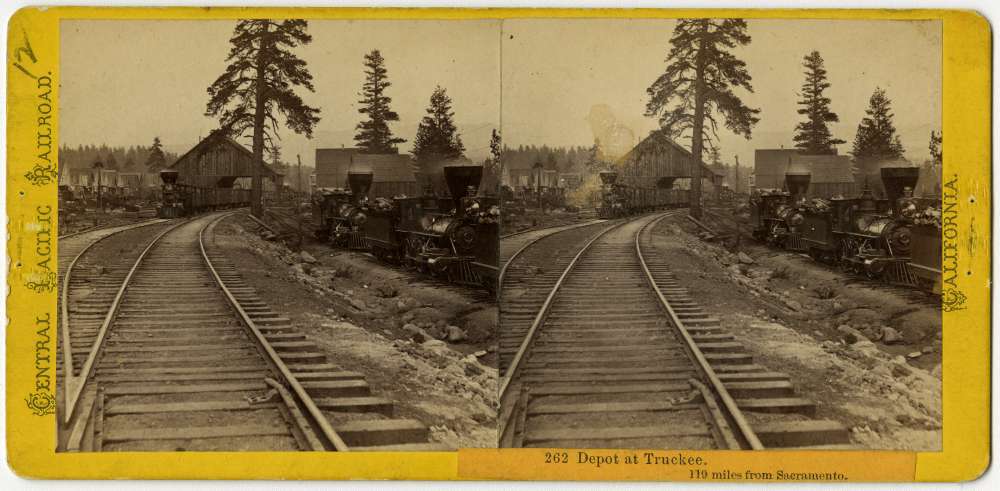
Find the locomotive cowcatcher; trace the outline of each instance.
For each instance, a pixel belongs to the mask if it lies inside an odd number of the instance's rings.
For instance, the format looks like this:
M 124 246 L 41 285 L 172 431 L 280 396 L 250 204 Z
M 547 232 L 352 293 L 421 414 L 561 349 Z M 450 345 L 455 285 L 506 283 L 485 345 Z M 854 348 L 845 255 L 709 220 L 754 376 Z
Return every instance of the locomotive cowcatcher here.
M 365 208 L 367 204 L 367 195 L 373 180 L 373 174 L 369 172 L 349 172 L 347 176 L 348 188 L 320 188 L 313 194 L 312 201 L 314 216 L 319 225 L 315 233 L 317 239 L 329 242 L 335 246 L 357 250 L 367 250 L 368 246 L 365 240 L 362 228 L 368 217 Z

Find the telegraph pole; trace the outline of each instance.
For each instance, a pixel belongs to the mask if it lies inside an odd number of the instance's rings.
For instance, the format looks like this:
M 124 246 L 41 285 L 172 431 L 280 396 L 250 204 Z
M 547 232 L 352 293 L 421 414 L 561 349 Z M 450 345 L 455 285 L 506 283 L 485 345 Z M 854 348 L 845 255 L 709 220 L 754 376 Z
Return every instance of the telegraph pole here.
M 297 154 L 297 190 L 300 194 L 304 192 L 302 185 L 301 159 L 299 154 Z
M 294 206 L 297 218 L 298 234 L 298 249 L 302 251 L 303 235 L 303 216 L 306 211 L 299 209 L 301 197 L 295 200 Z M 300 154 L 296 154 L 297 162 L 297 194 L 302 192 L 302 182 L 301 159 Z
M 740 194 L 740 171 L 739 160 L 738 155 L 734 155 L 735 161 L 735 171 L 734 194 Z

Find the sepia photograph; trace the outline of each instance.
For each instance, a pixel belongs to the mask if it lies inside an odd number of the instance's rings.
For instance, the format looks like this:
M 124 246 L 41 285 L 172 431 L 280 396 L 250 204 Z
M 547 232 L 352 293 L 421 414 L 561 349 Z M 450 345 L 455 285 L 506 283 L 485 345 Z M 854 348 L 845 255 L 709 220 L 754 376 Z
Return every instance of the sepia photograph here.
M 497 371 L 496 337 L 499 218 L 500 20 L 125 20 L 63 20 L 60 25 L 59 209 L 57 450 L 63 452 L 162 451 L 441 451 L 496 445 Z
M 942 450 L 942 310 L 962 309 L 965 298 L 954 286 L 954 264 L 942 275 L 942 225 L 954 227 L 957 177 L 942 176 L 942 25 L 941 21 L 697 18 L 689 19 L 506 19 L 502 26 L 502 107 L 499 371 L 499 447 L 690 449 Z

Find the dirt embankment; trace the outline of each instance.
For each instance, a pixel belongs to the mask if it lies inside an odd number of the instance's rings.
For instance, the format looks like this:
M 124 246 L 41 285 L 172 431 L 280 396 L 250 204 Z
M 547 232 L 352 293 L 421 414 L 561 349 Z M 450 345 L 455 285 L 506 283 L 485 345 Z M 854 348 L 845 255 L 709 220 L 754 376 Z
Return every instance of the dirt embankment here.
M 739 247 L 702 241 L 703 231 L 683 216 L 662 221 L 655 231 L 657 252 L 666 256 L 675 274 L 700 302 L 723 320 L 723 325 L 749 348 L 759 364 L 790 374 L 800 394 L 817 402 L 819 415 L 840 421 L 852 428 L 855 442 L 861 447 L 883 449 L 935 450 L 941 446 L 941 317 L 939 306 L 922 293 L 852 279 L 803 257 L 741 241 Z
M 344 251 L 308 241 L 300 252 L 293 251 L 283 244 L 262 239 L 257 232 L 259 226 L 242 216 L 233 216 L 216 227 L 216 242 L 239 267 L 242 275 L 271 307 L 287 316 L 328 354 L 333 363 L 363 373 L 376 393 L 397 402 L 397 415 L 417 418 L 430 426 L 435 439 L 455 447 L 495 446 L 497 371 L 495 367 L 496 306 L 491 296 L 424 279 L 409 273 L 386 267 L 365 254 Z

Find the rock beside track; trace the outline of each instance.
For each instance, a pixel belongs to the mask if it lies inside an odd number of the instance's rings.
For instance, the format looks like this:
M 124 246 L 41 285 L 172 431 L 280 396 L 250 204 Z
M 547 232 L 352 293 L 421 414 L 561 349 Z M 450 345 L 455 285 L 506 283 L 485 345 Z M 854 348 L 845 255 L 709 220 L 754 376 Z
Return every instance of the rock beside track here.
M 417 276 L 382 265 L 366 254 L 336 250 L 324 245 L 307 242 L 302 251 L 293 251 L 282 243 L 264 241 L 254 232 L 257 228 L 235 216 L 220 223 L 216 230 L 216 241 L 242 269 L 243 276 L 268 303 L 288 317 L 339 366 L 363 373 L 377 394 L 396 402 L 396 416 L 416 418 L 431 427 L 433 439 L 453 447 L 487 447 L 495 445 L 497 372 L 493 352 L 478 357 L 472 353 L 487 352 L 494 343 L 496 308 L 485 294 L 480 297 L 462 288 L 425 281 Z M 467 333 L 464 340 L 456 332 Z
M 745 240 L 737 249 L 733 243 L 706 242 L 698 238 L 699 229 L 682 218 L 664 220 L 654 231 L 653 245 L 685 287 L 715 314 L 754 355 L 756 363 L 791 374 L 799 392 L 817 402 L 819 414 L 851 426 L 853 442 L 861 448 L 935 451 L 941 448 L 942 429 L 940 311 L 920 292 L 887 288 L 850 278 L 800 255 L 772 250 Z M 752 258 L 753 264 L 740 260 L 740 252 Z

